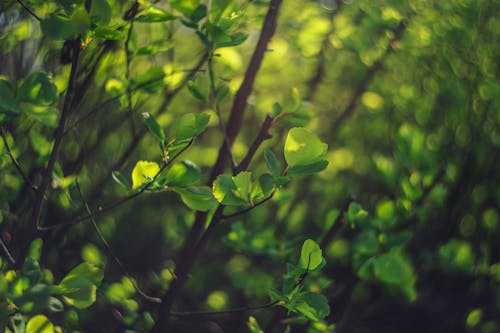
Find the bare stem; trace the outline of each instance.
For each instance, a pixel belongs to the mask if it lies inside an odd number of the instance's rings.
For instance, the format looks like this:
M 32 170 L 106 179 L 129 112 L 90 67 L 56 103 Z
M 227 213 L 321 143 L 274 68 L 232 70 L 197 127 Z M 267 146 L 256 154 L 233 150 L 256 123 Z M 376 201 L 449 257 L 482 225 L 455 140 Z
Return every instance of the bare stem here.
M 237 313 L 252 311 L 262 309 L 269 308 L 278 304 L 280 301 L 270 302 L 262 305 L 256 306 L 247 306 L 218 311 L 171 311 L 171 315 L 178 317 L 206 316 L 221 315 Z
M 23 8 L 24 9 L 33 17 L 38 21 L 41 21 L 40 17 L 34 12 L 24 4 L 21 0 L 17 0 L 17 1 Z

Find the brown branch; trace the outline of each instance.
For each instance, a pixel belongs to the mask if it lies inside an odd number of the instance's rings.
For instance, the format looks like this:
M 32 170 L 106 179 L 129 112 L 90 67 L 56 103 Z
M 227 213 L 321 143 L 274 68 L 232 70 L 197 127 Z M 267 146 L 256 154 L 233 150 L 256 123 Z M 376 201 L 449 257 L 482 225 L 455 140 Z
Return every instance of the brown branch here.
M 273 190 L 270 195 L 260 201 L 252 206 L 236 212 L 229 214 L 225 215 L 224 213 L 221 217 L 221 221 L 223 219 L 227 219 L 235 217 L 246 213 L 252 210 L 270 200 L 274 196 L 275 192 L 275 190 Z
M 389 42 L 382 56 L 367 69 L 365 77 L 363 79 L 356 88 L 346 107 L 333 123 L 331 130 L 335 134 L 340 127 L 340 126 L 350 118 L 354 113 L 359 100 L 370 84 L 377 73 L 383 69 L 385 62 L 388 57 L 394 50 L 393 45 L 402 38 L 404 32 L 408 24 L 407 20 L 402 20 L 394 31 L 394 36 Z
M 18 172 L 21 176 L 27 185 L 28 184 L 31 188 L 32 190 L 36 192 L 37 190 L 36 186 L 34 185 L 26 175 L 23 170 L 20 164 L 14 156 L 7 141 L 5 134 L 4 129 L 2 125 L 0 125 L 0 135 L 2 138 L 2 140 L 6 149 L 7 154 L 11 160 Z
M 265 54 L 268 44 L 275 32 L 277 24 L 277 18 L 279 9 L 283 0 L 272 0 L 261 30 L 260 36 L 246 72 L 242 83 L 235 96 L 226 128 L 226 135 L 229 142 L 230 149 L 241 128 L 248 98 L 252 92 L 255 80 Z M 227 159 L 230 153 L 224 142 L 220 147 L 218 157 L 210 176 L 209 183 L 211 183 L 223 170 Z
M 147 295 L 137 284 L 128 272 L 121 260 L 118 258 L 109 244 L 102 233 L 94 218 L 90 218 L 92 224 L 95 230 L 105 247 L 108 252 L 113 259 L 120 268 L 122 272 L 127 278 L 139 295 L 149 302 L 155 303 L 159 303 L 161 300 L 158 298 Z M 85 199 L 80 187 L 78 181 L 76 181 L 76 186 L 82 201 L 83 202 L 88 215 L 90 216 L 93 214 L 86 200 Z
M 272 307 L 278 304 L 281 301 L 270 302 L 262 305 L 256 306 L 247 306 L 230 309 L 218 311 L 171 311 L 171 316 L 181 317 L 204 316 L 222 315 L 229 314 L 245 312 L 263 309 Z
M 8 248 L 2 239 L 0 237 L 0 248 L 3 250 L 4 254 L 5 257 L 10 264 L 14 266 L 16 265 L 16 262 L 10 252 Z
M 257 150 L 264 141 L 272 137 L 269 131 L 274 125 L 274 120 L 271 115 L 267 115 L 256 138 L 250 147 L 247 153 L 241 162 L 237 166 L 235 169 L 235 174 L 236 174 L 247 169 Z
M 169 323 L 169 317 L 173 303 L 185 282 L 192 267 L 204 244 L 220 221 L 223 214 L 224 206 L 220 205 L 215 212 L 207 229 L 202 235 L 207 216 L 206 212 L 197 212 L 194 223 L 185 241 L 181 251 L 177 275 L 178 278 L 172 281 L 167 292 L 162 298 L 162 302 L 159 307 L 157 320 L 151 332 L 156 333 L 164 332 L 168 331 Z M 283 0 L 272 0 L 262 27 L 260 36 L 241 85 L 235 97 L 226 128 L 226 136 L 231 146 L 241 128 L 242 123 L 247 100 L 252 90 L 255 79 L 263 59 L 268 44 L 276 29 L 278 12 Z M 217 161 L 214 166 L 208 181 L 209 185 L 223 171 L 226 160 L 230 153 L 223 141 L 219 150 Z
M 40 230 L 40 216 L 45 194 L 52 178 L 52 173 L 58 156 L 64 132 L 67 119 L 71 111 L 76 78 L 76 76 L 81 45 L 79 39 L 72 40 L 73 55 L 70 73 L 68 81 L 68 85 L 65 97 L 62 111 L 58 126 L 54 134 L 54 140 L 52 150 L 46 167 L 43 175 L 41 184 L 38 191 L 32 216 L 32 218 L 35 223 L 37 230 Z
M 41 21 L 40 17 L 34 12 L 24 4 L 21 0 L 17 0 L 17 1 L 23 8 L 25 10 L 33 17 L 38 21 Z

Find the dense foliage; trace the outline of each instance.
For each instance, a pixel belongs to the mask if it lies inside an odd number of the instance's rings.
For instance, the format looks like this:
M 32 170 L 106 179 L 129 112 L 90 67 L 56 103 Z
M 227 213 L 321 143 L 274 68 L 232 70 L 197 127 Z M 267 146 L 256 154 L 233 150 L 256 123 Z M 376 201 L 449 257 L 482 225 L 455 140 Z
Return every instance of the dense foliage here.
M 0 332 L 461 332 L 500 332 L 500 171 L 500 37 L 499 0 L 324 1 L 241 0 L 0 0 Z

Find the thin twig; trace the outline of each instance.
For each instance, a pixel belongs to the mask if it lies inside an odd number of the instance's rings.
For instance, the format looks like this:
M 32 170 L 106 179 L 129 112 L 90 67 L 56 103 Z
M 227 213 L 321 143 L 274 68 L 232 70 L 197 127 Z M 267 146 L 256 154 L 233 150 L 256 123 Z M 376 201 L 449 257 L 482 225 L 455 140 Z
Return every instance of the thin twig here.
M 72 40 L 73 55 L 71 67 L 66 94 L 65 97 L 63 107 L 58 126 L 54 134 L 54 138 L 52 150 L 46 167 L 43 175 L 41 184 L 38 191 L 32 216 L 35 225 L 37 230 L 40 230 L 40 217 L 45 194 L 52 178 L 52 174 L 60 148 L 64 132 L 67 119 L 72 109 L 72 103 L 75 86 L 76 76 L 81 46 L 79 39 Z
M 26 183 L 30 186 L 32 190 L 36 192 L 37 190 L 36 186 L 34 185 L 26 175 L 23 170 L 20 164 L 14 156 L 11 150 L 5 135 L 4 129 L 2 125 L 0 125 L 0 134 L 2 138 L 2 140 L 6 149 L 6 151 L 12 162 L 16 168 L 18 172 Z
M 1 238 L 0 239 L 0 246 L 2 249 L 4 253 L 5 257 L 9 262 L 11 265 L 15 266 L 16 264 L 16 262 L 10 252 L 8 248 Z
M 69 222 L 64 222 L 57 224 L 45 227 L 40 227 L 39 230 L 44 231 L 49 231 L 57 228 L 74 225 L 82 222 L 89 219 L 108 212 L 125 203 L 128 202 L 144 193 L 151 187 L 154 182 L 167 167 L 179 156 L 186 150 L 189 148 L 193 141 L 192 139 L 190 142 L 177 153 L 167 162 L 163 164 L 159 171 L 152 177 L 152 181 L 147 183 L 136 192 L 124 197 L 117 200 L 111 203 L 104 207 L 100 208 L 96 211 L 89 215 L 89 214 L 77 217 Z
M 227 219 L 235 217 L 241 215 L 250 211 L 263 204 L 269 200 L 274 196 L 275 192 L 275 190 L 273 190 L 270 195 L 260 201 L 252 206 L 236 212 L 229 214 L 225 215 L 224 213 L 221 217 L 221 219 Z
M 97 224 L 94 218 L 90 218 L 92 224 L 95 230 L 105 247 L 108 252 L 113 259 L 120 268 L 122 272 L 127 278 L 139 295 L 149 302 L 160 303 L 162 299 L 147 295 L 137 284 L 128 272 L 121 260 L 117 257 L 113 250 L 105 238 Z M 78 180 L 77 179 L 76 185 L 81 199 L 89 216 L 91 216 L 92 212 L 81 190 Z
M 41 21 L 40 17 L 24 4 L 21 0 L 17 0 L 18 3 L 33 17 L 38 21 Z
M 256 306 L 247 306 L 218 311 L 171 311 L 171 316 L 181 317 L 204 316 L 222 315 L 229 314 L 245 312 L 263 309 L 272 307 L 278 304 L 281 301 L 270 302 L 262 305 Z
M 346 121 L 353 115 L 359 100 L 377 73 L 384 68 L 384 64 L 389 55 L 393 52 L 395 43 L 401 39 L 408 24 L 408 20 L 402 20 L 394 31 L 394 36 L 389 42 L 382 56 L 367 69 L 365 76 L 358 86 L 357 86 L 346 107 L 333 123 L 331 128 L 331 132 L 336 133 L 342 124 Z

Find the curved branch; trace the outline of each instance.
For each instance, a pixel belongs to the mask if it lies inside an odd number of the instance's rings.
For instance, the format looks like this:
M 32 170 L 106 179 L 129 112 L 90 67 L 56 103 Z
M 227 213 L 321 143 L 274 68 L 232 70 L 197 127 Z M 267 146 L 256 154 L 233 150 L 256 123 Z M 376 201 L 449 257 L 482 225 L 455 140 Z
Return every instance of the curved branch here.
M 270 302 L 262 305 L 256 306 L 249 306 L 241 307 L 230 309 L 218 311 L 171 311 L 171 316 L 182 317 L 203 316 L 222 315 L 229 314 L 238 313 L 257 310 L 268 308 L 276 305 L 281 301 Z
M 248 212 L 259 206 L 263 204 L 269 200 L 274 196 L 275 192 L 275 190 L 273 190 L 269 196 L 262 200 L 252 206 L 242 210 L 238 211 L 237 212 L 225 215 L 224 214 L 221 216 L 221 220 L 226 219 L 232 218 L 243 214 Z

